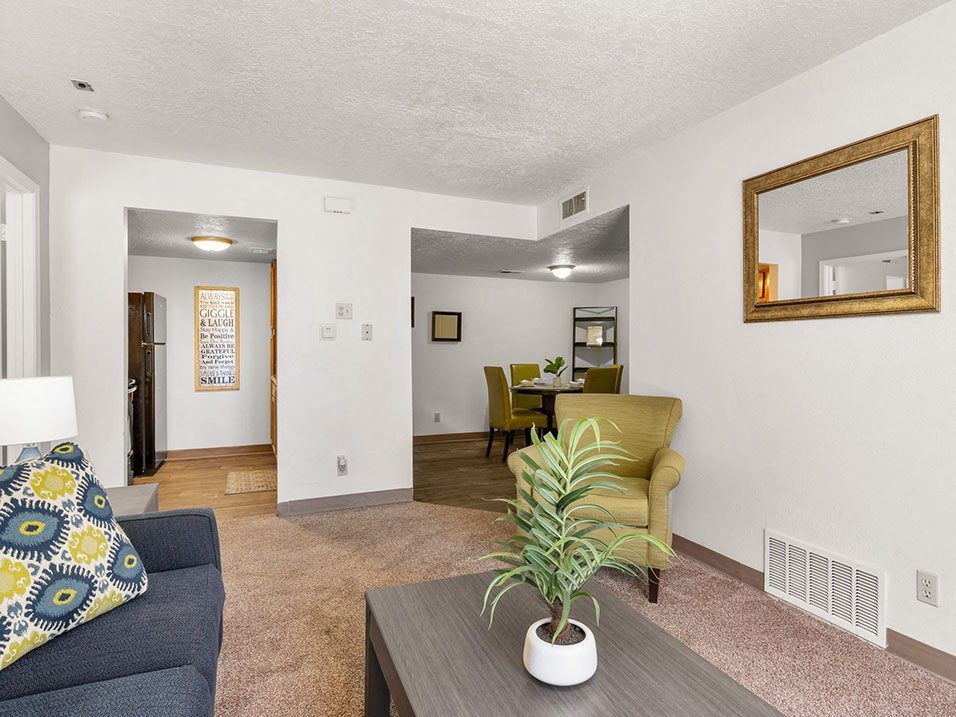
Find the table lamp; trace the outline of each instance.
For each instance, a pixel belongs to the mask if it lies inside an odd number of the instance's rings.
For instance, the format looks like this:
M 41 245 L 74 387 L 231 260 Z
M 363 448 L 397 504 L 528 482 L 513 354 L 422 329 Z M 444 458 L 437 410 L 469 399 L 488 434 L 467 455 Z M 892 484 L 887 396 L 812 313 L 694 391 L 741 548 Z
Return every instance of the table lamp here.
M 0 380 L 0 445 L 24 445 L 17 462 L 40 457 L 39 443 L 75 437 L 78 432 L 76 419 L 73 380 L 71 376 L 57 376 Z

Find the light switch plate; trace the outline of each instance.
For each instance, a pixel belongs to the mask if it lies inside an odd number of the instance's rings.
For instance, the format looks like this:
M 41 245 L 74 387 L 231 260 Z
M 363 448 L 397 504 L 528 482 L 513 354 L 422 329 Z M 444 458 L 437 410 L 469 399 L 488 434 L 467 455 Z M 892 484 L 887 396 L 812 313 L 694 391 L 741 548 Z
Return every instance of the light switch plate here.
M 321 340 L 336 340 L 336 328 L 335 324 L 328 324 L 322 324 L 320 328 L 320 336 Z
M 351 303 L 336 303 L 336 319 L 342 319 L 351 320 L 353 317 L 353 309 Z
M 372 324 L 366 323 L 362 325 L 362 335 L 361 337 L 363 341 L 372 341 Z

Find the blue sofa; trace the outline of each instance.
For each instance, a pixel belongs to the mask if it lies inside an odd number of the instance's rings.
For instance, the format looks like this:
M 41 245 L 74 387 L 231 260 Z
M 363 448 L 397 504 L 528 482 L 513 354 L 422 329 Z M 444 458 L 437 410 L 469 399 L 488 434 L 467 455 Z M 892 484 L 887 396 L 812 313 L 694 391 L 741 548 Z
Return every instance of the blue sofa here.
M 55 715 L 111 717 L 205 717 L 213 714 L 218 655 L 221 647 L 224 595 L 217 524 L 212 510 L 194 509 L 143 514 L 118 519 L 142 559 L 148 574 L 148 590 L 141 596 L 59 636 L 0 671 L 0 715 Z

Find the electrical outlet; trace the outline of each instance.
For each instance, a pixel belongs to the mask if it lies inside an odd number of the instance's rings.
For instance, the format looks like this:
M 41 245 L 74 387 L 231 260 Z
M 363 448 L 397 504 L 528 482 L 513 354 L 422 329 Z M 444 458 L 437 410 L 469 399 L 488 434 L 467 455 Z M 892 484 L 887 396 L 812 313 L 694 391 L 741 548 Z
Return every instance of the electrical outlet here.
M 440 412 L 436 412 L 434 413 L 433 414 L 433 422 L 438 423 L 441 421 L 441 416 Z
M 348 461 L 345 455 L 338 455 L 337 458 L 337 474 L 339 477 L 348 476 Z
M 362 324 L 362 332 L 361 339 L 364 341 L 372 341 L 372 324 Z
M 336 319 L 351 320 L 353 317 L 353 308 L 351 303 L 336 303 Z
M 939 576 L 922 570 L 917 570 L 917 600 L 935 607 L 939 607 Z

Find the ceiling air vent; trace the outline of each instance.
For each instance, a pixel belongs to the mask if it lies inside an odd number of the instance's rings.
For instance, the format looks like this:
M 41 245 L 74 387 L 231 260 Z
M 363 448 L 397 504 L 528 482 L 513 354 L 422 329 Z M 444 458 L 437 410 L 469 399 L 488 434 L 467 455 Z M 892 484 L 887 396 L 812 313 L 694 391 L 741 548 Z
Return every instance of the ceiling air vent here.
M 765 591 L 833 624 L 881 646 L 886 646 L 884 606 L 884 573 L 848 559 L 768 530 L 765 534 Z
M 577 214 L 587 210 L 588 202 L 588 190 L 586 189 L 579 193 L 563 201 L 561 205 L 562 220 L 565 220 Z
M 523 270 L 522 270 L 501 269 L 497 272 L 500 274 L 519 274 L 524 273 Z

